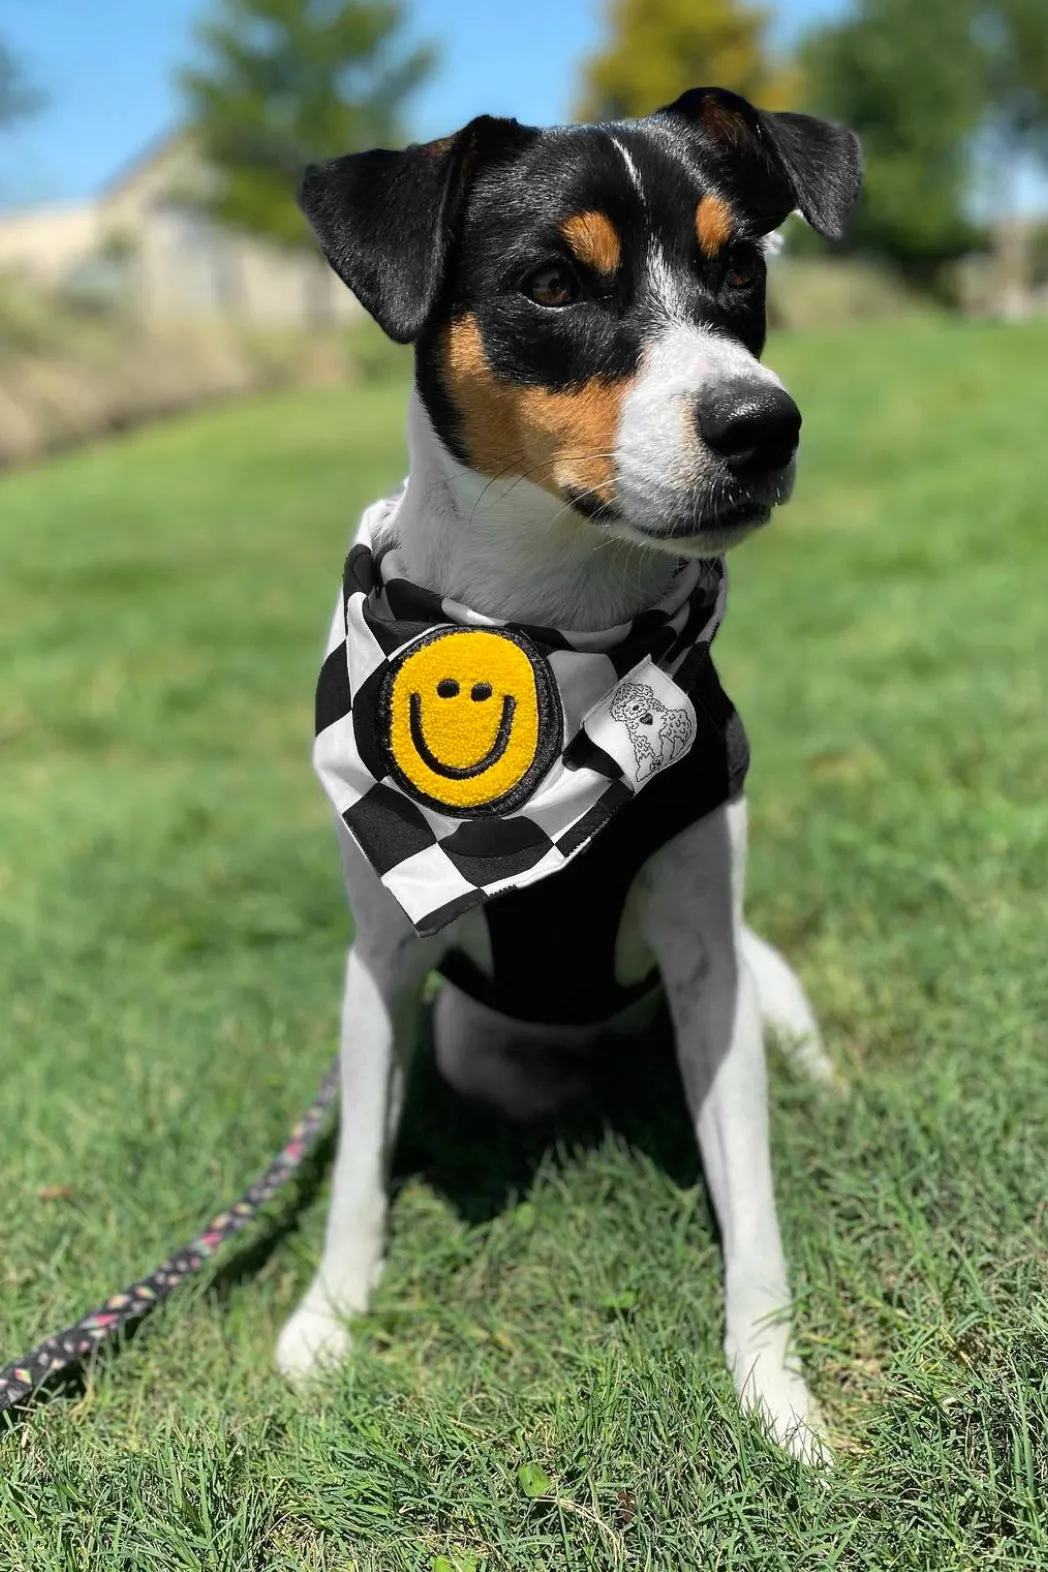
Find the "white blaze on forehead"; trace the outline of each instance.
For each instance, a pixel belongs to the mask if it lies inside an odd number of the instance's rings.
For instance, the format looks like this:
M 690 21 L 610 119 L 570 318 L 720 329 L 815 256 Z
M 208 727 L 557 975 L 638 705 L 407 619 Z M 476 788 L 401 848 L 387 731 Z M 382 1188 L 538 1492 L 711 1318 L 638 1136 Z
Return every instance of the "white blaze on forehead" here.
M 617 445 L 618 503 L 626 519 L 654 529 L 686 510 L 710 463 L 698 433 L 696 415 L 698 396 L 719 386 L 782 387 L 780 380 L 737 341 L 690 324 L 672 323 L 645 350 L 632 388 L 623 403 Z
M 611 140 L 621 155 L 634 186 L 640 196 L 644 200 L 644 194 L 638 169 L 626 146 L 616 137 L 612 136 Z
M 646 261 L 646 290 L 652 302 L 673 322 L 686 322 L 688 317 L 687 289 L 682 286 L 682 280 L 676 276 L 664 249 L 654 233 L 649 231 Z M 638 168 L 628 149 L 618 137 L 611 136 L 611 140 L 621 156 L 635 188 L 648 212 L 648 205 Z
M 686 298 L 674 274 L 664 250 L 653 234 L 649 233 L 646 263 L 646 282 L 648 293 L 664 314 L 673 320 L 683 320 L 686 312 Z M 611 136 L 611 140 L 621 156 L 631 180 L 647 211 L 647 203 L 638 168 L 627 148 L 617 137 Z
M 682 325 L 686 324 L 688 315 L 688 302 L 687 293 L 671 266 L 664 249 L 653 235 L 649 238 L 647 257 L 647 290 L 652 301 L 671 322 Z

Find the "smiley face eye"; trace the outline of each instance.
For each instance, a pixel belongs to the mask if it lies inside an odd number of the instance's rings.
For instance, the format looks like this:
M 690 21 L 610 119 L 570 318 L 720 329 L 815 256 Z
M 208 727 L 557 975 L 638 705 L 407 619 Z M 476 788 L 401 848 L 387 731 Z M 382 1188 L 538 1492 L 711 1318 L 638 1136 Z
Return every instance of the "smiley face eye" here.
M 492 696 L 493 689 L 491 685 L 485 682 L 478 682 L 472 686 L 470 697 L 474 702 L 481 702 L 488 699 Z
M 748 287 L 756 281 L 760 267 L 760 255 L 753 246 L 734 246 L 729 253 L 725 282 L 729 289 L 740 290 Z
M 460 693 L 460 686 L 456 679 L 446 678 L 439 681 L 436 688 L 438 696 L 445 698 L 454 698 Z
M 522 286 L 523 292 L 538 305 L 550 308 L 560 308 L 573 303 L 578 297 L 578 287 L 574 276 L 568 267 L 558 264 L 548 264 L 537 270 Z

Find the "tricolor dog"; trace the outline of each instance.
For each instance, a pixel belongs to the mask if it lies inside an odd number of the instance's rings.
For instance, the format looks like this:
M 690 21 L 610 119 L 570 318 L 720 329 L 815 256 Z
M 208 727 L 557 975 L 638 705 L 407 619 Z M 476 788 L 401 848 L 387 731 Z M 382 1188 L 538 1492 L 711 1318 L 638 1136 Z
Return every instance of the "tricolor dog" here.
M 665 997 L 724 1249 L 727 1358 L 743 1403 L 762 1412 L 774 1436 L 801 1456 L 822 1455 L 818 1418 L 790 1346 L 789 1293 L 771 1180 L 762 1024 L 772 1025 L 814 1075 L 830 1073 L 805 996 L 785 961 L 744 926 L 747 741 L 709 657 L 727 592 L 723 553 L 767 520 L 792 489 L 801 415 L 778 378 L 759 362 L 765 335 L 765 238 L 796 209 L 824 236 L 841 237 L 861 183 L 859 146 L 849 130 L 804 115 L 765 113 L 725 90 L 698 88 L 643 120 L 541 130 L 485 116 L 439 142 L 344 157 L 307 172 L 301 203 L 331 264 L 389 336 L 416 346 L 406 485 L 367 509 L 348 559 L 317 694 L 316 766 L 335 808 L 356 935 L 347 963 L 342 1024 L 342 1120 L 324 1254 L 313 1282 L 279 1338 L 278 1363 L 296 1378 L 347 1354 L 349 1318 L 365 1309 L 384 1262 L 388 1166 L 427 975 L 444 974 L 434 1013 L 438 1063 L 453 1085 L 524 1115 L 550 1111 L 608 1031 L 634 1031 L 653 998 Z

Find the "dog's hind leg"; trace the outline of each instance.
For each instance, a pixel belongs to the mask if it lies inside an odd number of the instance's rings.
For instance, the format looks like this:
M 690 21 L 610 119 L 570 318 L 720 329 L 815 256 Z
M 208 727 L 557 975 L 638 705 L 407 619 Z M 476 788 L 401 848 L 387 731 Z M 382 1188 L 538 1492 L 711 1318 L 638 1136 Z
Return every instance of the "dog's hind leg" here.
M 346 1319 L 365 1310 L 384 1263 L 388 1201 L 388 1168 L 403 1101 L 404 1082 L 416 1038 L 423 987 L 435 954 L 432 942 L 421 941 L 343 832 L 343 857 L 358 933 L 347 960 L 341 1027 L 341 1104 L 339 1136 L 323 1256 L 310 1288 L 280 1334 L 276 1354 L 278 1366 L 291 1379 L 303 1379 L 317 1367 L 335 1364 L 347 1354 L 350 1341 Z
M 826 1052 L 812 1008 L 799 978 L 782 955 L 745 925 L 742 931 L 742 953 L 755 979 L 763 1025 L 773 1035 L 788 1061 L 811 1080 L 828 1085 L 840 1085 L 836 1068 Z

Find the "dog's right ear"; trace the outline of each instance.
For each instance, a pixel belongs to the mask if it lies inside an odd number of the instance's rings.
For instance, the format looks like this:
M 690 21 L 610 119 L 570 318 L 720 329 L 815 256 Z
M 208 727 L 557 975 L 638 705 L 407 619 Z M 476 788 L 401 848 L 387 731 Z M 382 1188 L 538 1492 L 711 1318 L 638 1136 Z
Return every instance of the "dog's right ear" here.
M 834 241 L 843 239 L 862 184 L 863 169 L 860 142 L 850 128 L 800 113 L 760 111 L 739 95 L 714 86 L 690 89 L 652 117 L 676 119 L 701 138 L 705 153 L 729 190 L 736 185 L 759 235 L 777 227 L 795 207 L 818 233 Z
M 387 334 L 398 343 L 409 343 L 419 335 L 439 298 L 456 223 L 469 185 L 483 167 L 521 150 L 538 132 L 513 120 L 479 116 L 453 136 L 395 151 L 380 149 L 349 155 L 307 169 L 298 201 L 331 265 Z

